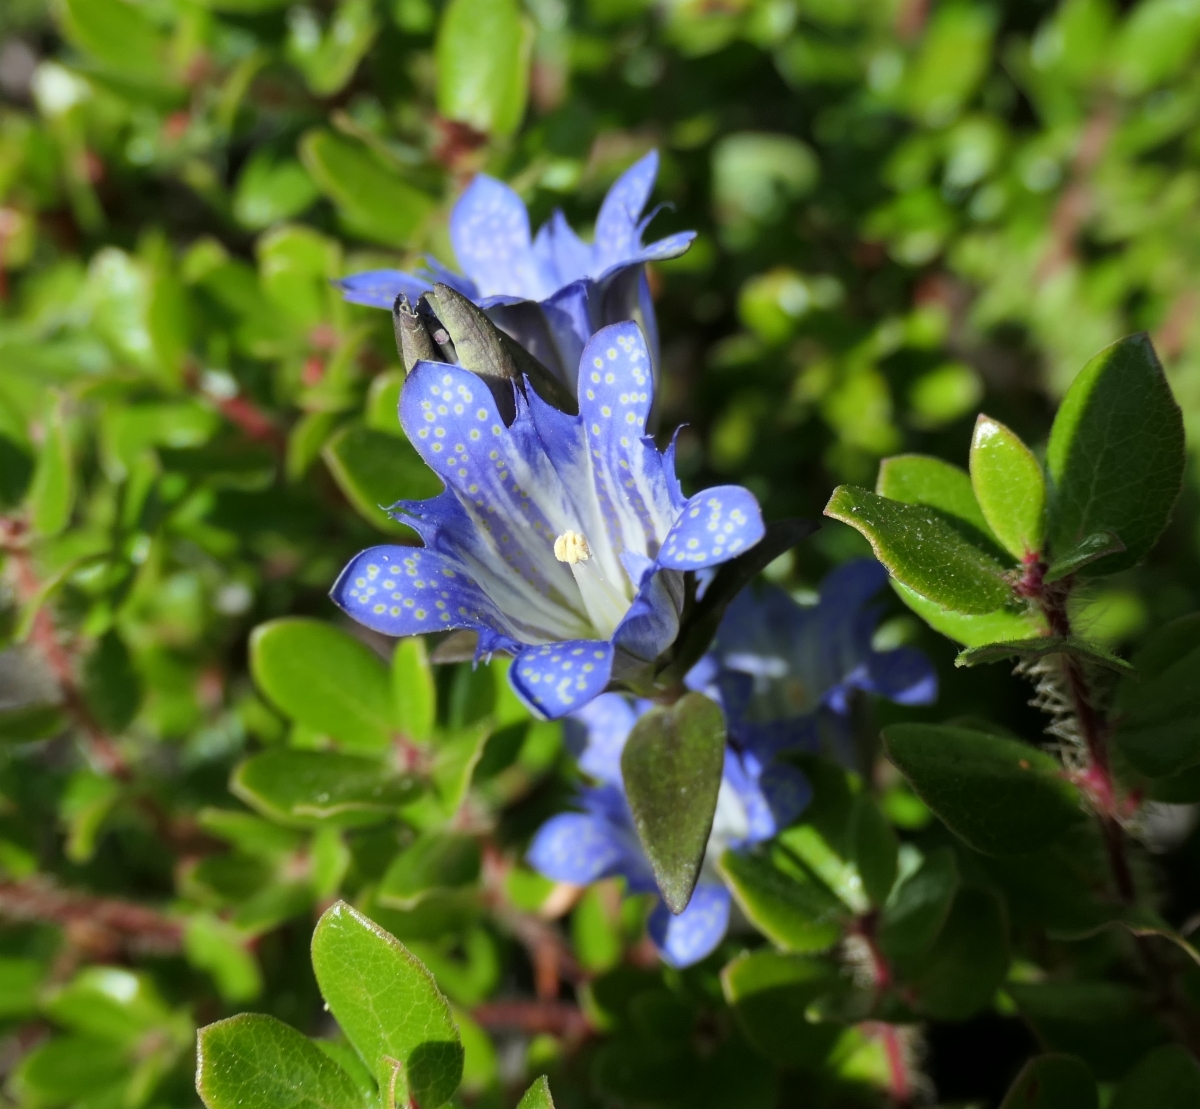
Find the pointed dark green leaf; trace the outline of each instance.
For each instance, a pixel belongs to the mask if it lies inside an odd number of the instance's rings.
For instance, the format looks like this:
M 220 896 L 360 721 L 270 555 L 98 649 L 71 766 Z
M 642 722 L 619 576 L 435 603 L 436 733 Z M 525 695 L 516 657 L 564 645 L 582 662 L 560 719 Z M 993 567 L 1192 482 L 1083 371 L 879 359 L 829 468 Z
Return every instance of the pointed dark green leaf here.
M 362 517 L 379 529 L 392 534 L 413 535 L 411 527 L 390 517 L 386 509 L 401 499 L 424 499 L 437 494 L 442 488 L 440 481 L 422 461 L 412 446 L 403 437 L 358 425 L 351 425 L 335 433 L 322 447 L 322 456 L 339 487 Z
M 956 666 L 974 666 L 1014 658 L 1021 660 L 1035 659 L 1053 655 L 1068 655 L 1086 663 L 1124 674 L 1134 674 L 1134 667 L 1125 660 L 1095 645 L 1074 637 L 1039 636 L 1020 640 L 993 643 L 964 650 L 956 658 Z
M 1080 571 L 1085 567 L 1105 556 L 1120 553 L 1125 550 L 1125 545 L 1114 532 L 1105 530 L 1085 537 L 1074 547 L 1055 558 L 1043 575 L 1043 580 L 1048 583 L 1052 583 Z
M 427 968 L 393 936 L 342 901 L 323 913 L 312 938 L 312 962 L 317 981 L 331 1012 L 385 1090 L 395 1082 L 422 1109 L 437 1109 L 454 1095 L 462 1075 L 463 1050 L 450 1007 Z M 397 1096 L 397 1105 L 407 1105 L 407 1099 Z
M 382 879 L 377 893 L 380 903 L 392 908 L 411 909 L 433 893 L 474 883 L 480 872 L 481 854 L 479 842 L 476 837 L 446 831 L 430 831 L 422 834 L 407 848 L 397 856 Z
M 547 1078 L 543 1075 L 535 1081 L 524 1094 L 516 1109 L 555 1109 Z
M 1150 1052 L 1127 1074 L 1117 1087 L 1107 1109 L 1193 1109 L 1200 1104 L 1200 1067 L 1187 1050 L 1178 1045 L 1166 1045 Z
M 638 720 L 628 738 L 621 759 L 622 773 L 634 824 L 664 900 L 672 912 L 678 914 L 686 908 L 698 878 L 714 816 L 723 767 L 726 732 L 724 717 L 718 705 L 701 694 L 687 693 L 673 706 L 653 708 Z
M 824 513 L 855 528 L 870 542 L 875 554 L 894 577 L 924 597 L 944 607 L 966 614 L 986 614 L 1013 602 L 1013 591 L 1006 577 L 1007 567 L 980 545 L 970 542 L 944 515 L 928 507 L 889 500 L 856 486 L 840 486 L 834 492 Z
M 902 880 L 893 890 L 882 912 L 879 931 L 880 946 L 886 955 L 902 972 L 907 973 L 916 968 L 932 948 L 948 917 L 959 886 L 958 869 L 953 852 L 948 848 L 939 848 L 928 855 L 917 869 Z
M 1051 553 L 1073 551 L 1087 536 L 1107 530 L 1116 534 L 1125 543 L 1125 551 L 1101 558 L 1082 569 L 1087 574 L 1109 574 L 1136 564 L 1146 555 L 1166 526 L 1181 486 L 1184 463 L 1184 433 L 1181 413 L 1148 337 L 1137 333 L 1101 351 L 1078 374 L 1064 398 L 1054 422 L 1047 450 L 1047 469 L 1051 487 L 1048 537 Z
M 962 1020 L 990 1005 L 1005 978 L 1010 962 L 1003 905 L 993 891 L 965 885 L 958 890 L 949 915 L 919 972 L 911 981 L 920 1009 L 936 1019 Z
M 981 414 L 976 421 L 970 452 L 970 476 L 977 501 L 993 532 L 1012 556 L 1019 560 L 1041 551 L 1045 533 L 1046 486 L 1040 465 L 1030 450 L 1014 432 L 1001 423 Z
M 877 805 L 865 794 L 856 798 L 850 821 L 850 853 L 872 905 L 881 906 L 887 899 L 897 876 L 898 842 L 894 832 Z
M 1029 1061 L 1022 1070 L 1001 1105 L 1001 1109 L 1095 1109 L 1098 1105 L 1098 1093 L 1096 1083 L 1089 1069 L 1082 1061 L 1072 1056 L 1051 1054 L 1037 1057 Z M 1150 1104 L 1146 1102 L 1145 1109 L 1150 1109 Z
M 203 1027 L 198 1034 L 196 1088 L 207 1109 L 312 1109 L 365 1109 L 366 1102 L 350 1076 L 313 1042 L 277 1018 L 261 1014 L 243 1014 Z
M 884 750 L 920 797 L 949 828 L 975 849 L 990 855 L 1018 854 L 1036 850 L 1084 817 L 1077 789 L 1065 780 L 1064 771 L 1055 759 L 1029 744 L 963 728 L 922 724 L 899 724 L 883 729 Z
M 728 849 L 719 859 L 718 868 L 743 913 L 771 942 L 784 951 L 807 953 L 827 950 L 841 940 L 843 923 L 847 915 L 846 908 L 827 887 L 801 872 L 786 873 L 774 865 L 766 854 L 737 852 Z
M 380 751 L 387 747 L 392 734 L 394 710 L 388 668 L 382 659 L 361 641 L 333 625 L 308 618 L 283 618 L 257 626 L 250 638 L 250 667 L 256 683 L 284 713 L 316 732 L 334 738 L 351 751 Z
M 263 815 L 286 824 L 308 826 L 327 820 L 348 826 L 377 822 L 417 799 L 421 788 L 413 778 L 397 774 L 379 760 L 334 752 L 301 750 L 268 750 L 243 761 L 235 768 L 229 785 L 233 793 Z

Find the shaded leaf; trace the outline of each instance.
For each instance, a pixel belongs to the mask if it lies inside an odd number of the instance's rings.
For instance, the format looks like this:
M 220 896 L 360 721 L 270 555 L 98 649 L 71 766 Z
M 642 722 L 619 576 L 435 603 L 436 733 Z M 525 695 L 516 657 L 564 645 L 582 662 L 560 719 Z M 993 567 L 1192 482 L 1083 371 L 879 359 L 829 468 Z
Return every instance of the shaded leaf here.
M 1021 660 L 1035 659 L 1053 655 L 1069 655 L 1081 661 L 1120 673 L 1134 674 L 1134 668 L 1128 662 L 1096 645 L 1074 637 L 1040 636 L 1014 641 L 997 642 L 971 648 L 959 653 L 955 661 L 956 666 L 973 666 L 1013 658 Z
M 1097 1109 L 1098 1095 L 1095 1081 L 1087 1067 L 1081 1060 L 1069 1055 L 1041 1055 L 1026 1063 L 1001 1105 L 1001 1109 Z
M 1107 1109 L 1191 1109 L 1200 1104 L 1200 1067 L 1184 1047 L 1177 1045 L 1167 1045 L 1151 1051 L 1120 1081 Z

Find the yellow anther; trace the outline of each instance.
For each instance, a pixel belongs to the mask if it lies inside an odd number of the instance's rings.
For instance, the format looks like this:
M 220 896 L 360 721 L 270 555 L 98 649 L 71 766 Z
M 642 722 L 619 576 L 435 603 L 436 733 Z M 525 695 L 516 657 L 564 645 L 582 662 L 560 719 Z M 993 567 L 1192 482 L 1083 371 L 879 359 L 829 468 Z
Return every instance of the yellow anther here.
M 572 565 L 589 560 L 591 552 L 586 539 L 581 533 L 569 529 L 555 539 L 553 548 L 556 559 L 567 564 Z

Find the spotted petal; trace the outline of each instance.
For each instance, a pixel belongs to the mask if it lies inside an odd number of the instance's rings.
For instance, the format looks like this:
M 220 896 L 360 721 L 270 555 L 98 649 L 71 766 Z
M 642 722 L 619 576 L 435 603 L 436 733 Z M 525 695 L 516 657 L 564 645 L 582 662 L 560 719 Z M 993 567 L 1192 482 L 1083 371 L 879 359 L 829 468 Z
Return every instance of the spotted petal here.
M 658 560 L 660 566 L 683 570 L 707 567 L 727 561 L 758 543 L 765 533 L 760 509 L 754 496 L 746 488 L 735 486 L 719 486 L 705 490 L 689 499 L 663 544 Z
M 549 220 L 539 229 L 533 244 L 533 250 L 543 269 L 551 278 L 556 289 L 589 276 L 592 265 L 592 249 L 584 243 L 570 226 L 561 210 L 556 209 Z
M 527 648 L 518 655 L 509 671 L 510 682 L 515 690 L 529 706 L 547 719 L 556 719 L 581 707 L 604 690 L 610 678 L 614 653 L 611 643 L 595 640 L 575 640 L 548 644 Z
M 450 220 L 450 237 L 459 263 L 466 275 L 474 281 L 482 298 L 504 294 L 539 300 L 552 291 L 532 251 L 528 216 L 524 203 L 511 187 L 483 174 L 478 174 L 454 206 Z
M 556 881 L 585 885 L 612 873 L 623 857 L 623 847 L 614 825 L 600 816 L 589 813 L 562 813 L 548 820 L 537 833 L 527 853 L 527 860 L 535 870 Z
M 649 198 L 658 170 L 658 153 L 651 151 L 627 169 L 609 189 L 597 218 L 593 251 L 597 268 L 602 271 L 635 255 L 641 247 L 640 216 Z
M 505 621 L 477 585 L 449 560 L 435 552 L 411 547 L 386 545 L 368 549 L 353 558 L 340 575 L 330 594 L 335 603 L 356 621 L 388 636 L 405 636 L 457 628 L 500 627 Z
M 358 273 L 333 282 L 341 290 L 345 300 L 367 306 L 391 310 L 397 296 L 403 294 L 414 302 L 432 287 L 427 281 L 399 270 L 385 269 Z
M 648 923 L 648 930 L 666 962 L 677 968 L 689 966 L 703 959 L 715 949 L 725 935 L 728 925 L 731 899 L 727 890 L 721 885 L 710 882 L 702 882 L 697 885 L 686 910 L 674 917 L 661 901 L 652 913 Z
M 572 716 L 583 725 L 586 732 L 586 744 L 577 755 L 580 769 L 598 780 L 618 785 L 622 783 L 620 761 L 625 743 L 639 715 L 638 709 L 626 696 L 616 693 L 606 693 L 597 697 Z

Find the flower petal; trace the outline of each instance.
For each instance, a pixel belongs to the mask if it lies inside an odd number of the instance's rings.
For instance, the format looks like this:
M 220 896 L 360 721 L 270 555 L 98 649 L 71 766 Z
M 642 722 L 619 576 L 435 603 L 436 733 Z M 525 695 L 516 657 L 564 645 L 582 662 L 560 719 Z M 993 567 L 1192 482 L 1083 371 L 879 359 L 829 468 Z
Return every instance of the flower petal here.
M 707 489 L 689 499 L 663 544 L 658 560 L 659 566 L 685 570 L 711 566 L 727 561 L 758 543 L 765 533 L 760 508 L 754 496 L 746 488 L 735 486 L 720 486 Z
M 640 216 L 650 196 L 658 170 L 658 153 L 652 150 L 626 170 L 610 188 L 602 205 L 596 221 L 593 252 L 597 269 L 602 271 L 633 256 L 641 247 Z
M 622 781 L 620 761 L 625 743 L 638 717 L 638 711 L 626 696 L 616 693 L 604 693 L 576 712 L 572 718 L 582 724 L 586 732 L 586 744 L 577 756 L 580 769 L 598 780 L 620 786 Z
M 611 643 L 595 640 L 577 640 L 553 643 L 527 648 L 519 654 L 510 668 L 509 677 L 514 690 L 531 707 L 547 719 L 556 719 L 581 707 L 605 690 L 611 673 L 614 652 Z
M 678 572 L 661 570 L 644 579 L 632 604 L 614 633 L 613 644 L 638 659 L 652 662 L 674 642 L 679 632 L 681 614 L 684 602 L 684 584 L 682 576 Z
M 476 584 L 449 560 L 439 554 L 419 548 L 387 545 L 366 549 L 349 562 L 331 590 L 332 601 L 358 622 L 389 636 L 402 636 L 461 628 L 504 628 L 503 618 Z
M 722 940 L 728 927 L 731 899 L 727 890 L 717 883 L 701 882 L 697 886 L 686 909 L 675 917 L 661 901 L 653 911 L 648 922 L 648 931 L 665 961 L 673 967 L 682 968 L 696 963 L 712 952 Z
M 933 703 L 937 699 L 938 687 L 937 673 L 929 659 L 919 650 L 909 647 L 900 647 L 893 650 L 872 654 L 868 664 L 868 690 L 904 705 L 921 705 Z
M 450 218 L 450 237 L 459 263 L 466 275 L 474 281 L 482 298 L 502 294 L 540 300 L 553 290 L 536 259 L 531 248 L 529 220 L 525 205 L 513 190 L 501 182 L 479 173 L 455 205 Z
M 618 866 L 624 853 L 617 827 L 601 817 L 590 813 L 563 813 L 549 819 L 538 831 L 526 855 L 527 860 L 534 869 L 552 880 L 584 885 L 610 874 Z
M 556 289 L 589 276 L 593 259 L 593 249 L 582 241 L 570 226 L 561 210 L 557 208 L 546 223 L 539 229 L 533 244 L 533 251 L 543 269 L 551 278 Z
M 422 278 L 397 270 L 385 269 L 357 273 L 332 283 L 340 289 L 345 300 L 363 305 L 391 310 L 397 296 L 402 293 L 414 302 L 432 287 Z

